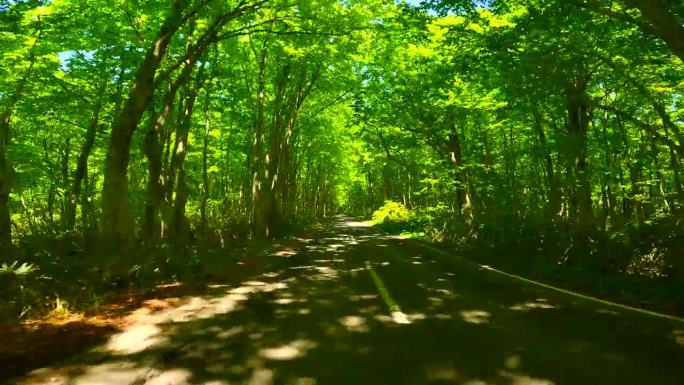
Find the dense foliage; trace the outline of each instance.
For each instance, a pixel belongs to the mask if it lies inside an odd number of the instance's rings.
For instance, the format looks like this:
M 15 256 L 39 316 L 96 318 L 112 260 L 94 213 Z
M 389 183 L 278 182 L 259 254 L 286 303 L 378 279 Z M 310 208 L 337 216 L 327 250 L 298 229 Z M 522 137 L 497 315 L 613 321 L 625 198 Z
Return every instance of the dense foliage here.
M 681 22 L 684 13 L 677 2 L 490 1 L 486 2 L 433 1 L 427 12 L 406 8 L 388 23 L 362 75 L 366 92 L 361 104 L 359 124 L 365 152 L 359 160 L 367 176 L 354 191 L 366 197 L 354 200 L 357 208 L 376 207 L 391 199 L 418 211 L 417 218 L 433 237 L 510 253 L 548 255 L 548 261 L 601 271 L 635 272 L 644 264 L 666 276 L 682 278 L 683 202 L 682 92 L 684 68 L 680 53 L 659 30 L 664 26 L 649 18 L 655 10 L 679 21 L 668 33 L 684 37 Z
M 418 233 L 462 245 L 546 256 L 548 261 L 604 271 L 648 274 L 684 280 L 684 99 L 684 8 L 678 0 L 567 1 L 527 0 L 392 2 L 376 0 L 156 0 L 0 0 L 0 249 L 0 278 L 10 276 L 18 289 L 32 276 L 48 287 L 34 296 L 54 291 L 53 279 L 68 280 L 86 262 L 95 283 L 144 275 L 175 276 L 162 266 L 180 258 L 183 264 L 199 264 L 197 251 L 236 247 L 248 239 L 270 239 L 339 212 L 365 217 L 380 209 L 375 219 L 387 223 L 396 218 Z

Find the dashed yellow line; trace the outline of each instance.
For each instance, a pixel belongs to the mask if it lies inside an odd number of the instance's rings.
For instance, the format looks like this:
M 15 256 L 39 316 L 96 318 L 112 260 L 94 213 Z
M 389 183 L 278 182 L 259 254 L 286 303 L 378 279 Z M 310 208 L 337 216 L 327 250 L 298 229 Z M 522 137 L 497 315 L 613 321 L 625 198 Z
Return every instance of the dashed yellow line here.
M 396 302 L 392 297 L 384 284 L 381 278 L 374 269 L 369 261 L 365 261 L 365 265 L 370 274 L 377 289 L 388 308 L 394 321 L 399 324 L 411 324 L 407 317 L 405 313 L 402 312 L 399 306 Z

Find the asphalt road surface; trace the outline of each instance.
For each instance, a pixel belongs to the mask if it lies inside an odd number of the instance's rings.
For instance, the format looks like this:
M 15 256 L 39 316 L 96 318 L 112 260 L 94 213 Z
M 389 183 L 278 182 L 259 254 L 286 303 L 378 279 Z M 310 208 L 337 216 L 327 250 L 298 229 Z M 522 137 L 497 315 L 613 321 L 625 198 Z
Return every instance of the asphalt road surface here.
M 364 224 L 340 218 L 323 229 L 277 250 L 252 278 L 236 285 L 214 285 L 208 296 L 183 298 L 155 311 L 144 308 L 129 315 L 128 326 L 102 346 L 53 367 L 38 370 L 17 381 L 22 384 L 122 385 L 127 384 L 171 385 L 188 384 L 310 385 L 486 384 L 535 385 L 550 384 L 684 384 L 684 324 L 575 297 L 507 277 L 452 256 L 430 250 L 416 242 L 382 234 Z

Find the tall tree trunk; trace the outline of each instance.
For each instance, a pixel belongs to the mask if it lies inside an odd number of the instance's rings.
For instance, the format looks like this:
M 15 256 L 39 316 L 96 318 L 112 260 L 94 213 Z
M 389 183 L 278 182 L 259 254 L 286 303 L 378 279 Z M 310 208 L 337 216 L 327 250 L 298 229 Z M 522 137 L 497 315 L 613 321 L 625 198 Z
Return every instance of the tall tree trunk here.
M 298 171 L 300 166 L 299 161 L 299 141 L 293 137 L 290 141 L 287 161 L 289 165 L 289 169 L 285 178 L 283 196 L 283 217 L 287 220 L 291 220 L 297 211 L 297 204 L 298 188 L 300 185 L 299 175 Z
M 684 208 L 684 184 L 682 179 L 681 172 L 680 162 L 678 159 L 676 153 L 671 147 L 669 151 L 670 155 L 670 166 L 673 171 L 673 181 L 675 189 L 677 193 L 678 201 L 678 205 L 679 209 Z
M 170 137 L 170 133 L 165 127 L 174 109 L 174 105 L 179 90 L 188 83 L 199 59 L 206 51 L 213 42 L 212 38 L 217 32 L 219 26 L 235 17 L 234 11 L 228 19 L 217 19 L 211 27 L 200 36 L 196 45 L 192 36 L 195 28 L 194 22 L 190 25 L 186 47 L 186 60 L 181 72 L 171 84 L 164 98 L 162 109 L 158 116 L 154 119 L 154 124 L 151 124 L 145 139 L 145 151 L 148 161 L 148 182 L 145 209 L 143 232 L 149 239 L 158 236 L 158 217 L 164 195 L 171 188 L 166 185 L 162 172 L 164 168 L 163 160 L 168 158 L 164 153 L 164 145 L 170 141 L 160 139 Z M 168 228 L 160 230 L 164 233 Z
M 208 148 L 210 129 L 210 92 L 207 87 L 206 93 L 206 97 L 204 109 L 204 118 L 205 122 L 202 149 L 202 194 L 200 206 L 200 226 L 202 233 L 206 233 L 207 227 L 207 204 L 209 196 L 209 191 L 210 185 L 208 173 Z
M 54 164 L 50 158 L 50 147 L 46 138 L 44 138 L 43 143 L 44 148 L 43 161 L 44 164 L 49 171 L 48 172 L 50 179 L 47 197 L 45 219 L 50 229 L 53 227 L 54 219 L 54 207 L 57 185 L 58 174 Z
M 102 194 L 103 198 L 102 227 L 103 235 L 115 245 L 130 240 L 133 232 L 133 222 L 129 212 L 128 181 L 129 150 L 132 138 L 141 118 L 149 103 L 155 90 L 155 75 L 172 37 L 184 21 L 182 16 L 187 0 L 174 0 L 169 14 L 161 27 L 153 44 L 148 48 L 145 58 L 137 70 L 135 79 L 129 95 L 120 114 L 115 119 L 112 130 L 105 166 L 104 182 Z
M 587 160 L 587 137 L 590 120 L 590 111 L 588 105 L 588 97 L 586 93 L 588 85 L 588 76 L 567 84 L 565 88 L 565 100 L 567 112 L 567 141 L 569 169 L 572 177 L 573 196 L 571 198 L 576 206 L 578 212 L 577 223 L 580 227 L 587 228 L 591 227 L 594 219 L 592 205 L 591 190 Z
M 265 103 L 266 99 L 265 92 L 267 56 L 265 47 L 259 55 L 259 60 L 258 87 L 256 101 L 256 120 L 255 131 L 252 154 L 252 213 L 251 218 L 253 232 L 257 238 L 269 237 L 267 223 L 267 215 L 270 208 L 266 207 L 267 200 L 263 195 L 268 188 L 265 184 L 265 169 L 267 166 L 264 158 L 265 114 Z
M 83 228 L 86 229 L 88 234 L 91 235 L 96 230 L 97 226 L 92 200 L 93 190 L 92 186 L 95 185 L 96 175 L 89 177 L 88 167 L 87 163 L 84 171 L 83 186 L 83 192 L 81 195 L 81 203 L 82 213 L 81 220 Z
M 449 159 L 454 169 L 455 177 L 457 185 L 456 188 L 456 198 L 459 211 L 465 223 L 470 227 L 473 225 L 473 216 L 472 203 L 469 189 L 467 187 L 468 185 L 465 174 L 462 168 L 463 164 L 463 159 L 462 155 L 461 142 L 459 135 L 455 126 L 454 125 L 446 143 Z
M 275 237 L 281 221 L 281 202 L 280 197 L 282 178 L 281 171 L 283 171 L 284 166 L 281 161 L 286 147 L 284 135 L 287 117 L 286 112 L 288 108 L 286 97 L 287 86 L 290 80 L 290 63 L 286 63 L 281 69 L 280 73 L 274 84 L 275 94 L 272 113 L 272 122 L 269 131 L 269 148 L 267 157 L 268 163 L 266 166 L 267 171 L 265 179 L 266 188 L 262 191 L 262 196 L 264 212 L 262 214 L 266 223 L 268 237 Z
M 684 62 L 684 22 L 683 24 L 684 15 L 678 14 L 674 7 L 669 4 L 667 0 L 622 0 L 622 3 L 628 8 L 637 8 L 640 12 L 640 17 L 633 17 L 624 12 L 616 12 L 607 7 L 603 7 L 596 2 L 591 0 L 567 0 L 575 5 L 596 13 L 604 15 L 618 20 L 636 25 L 646 34 L 660 39 L 667 45 L 671 52 L 677 56 Z M 673 5 L 676 0 L 669 2 Z
M 607 113 L 603 115 L 602 126 L 602 134 L 601 138 L 604 151 L 604 155 L 606 171 L 604 173 L 602 180 L 603 184 L 602 189 L 602 198 L 604 209 L 603 220 L 604 222 L 603 229 L 607 230 L 608 225 L 607 220 L 609 217 L 611 229 L 617 225 L 615 208 L 616 206 L 616 198 L 612 188 L 615 183 L 613 160 L 610 154 L 615 154 L 614 148 L 612 149 L 608 140 L 607 127 L 609 122 Z
M 630 203 L 631 212 L 628 214 L 637 225 L 641 225 L 643 222 L 643 205 L 641 197 L 642 190 L 640 184 L 639 184 L 641 177 L 643 167 L 642 166 L 641 161 L 637 160 L 630 168 L 630 178 L 631 186 Z
M 205 67 L 201 67 L 197 77 L 196 85 L 188 91 L 186 99 L 183 104 L 182 111 L 176 133 L 176 142 L 172 162 L 172 176 L 175 180 L 175 200 L 173 208 L 172 228 L 173 234 L 177 242 L 184 243 L 189 233 L 189 228 L 185 214 L 185 210 L 189 194 L 186 177 L 185 161 L 189 146 L 189 134 L 192 124 L 192 117 L 194 106 L 198 92 L 202 86 L 204 79 L 203 73 Z
M 93 107 L 91 114 L 91 119 L 86 131 L 85 139 L 82 145 L 80 153 L 77 162 L 77 166 L 73 176 L 71 186 L 66 195 L 64 213 L 64 221 L 65 225 L 68 230 L 73 230 L 75 226 L 76 210 L 77 202 L 80 198 L 83 181 L 87 176 L 87 170 L 88 160 L 93 149 L 99 124 L 99 116 L 102 103 L 102 95 L 107 87 L 105 82 L 98 90 L 99 96 Z
M 571 208 L 576 213 L 571 213 L 573 225 L 571 254 L 567 255 L 566 261 L 578 260 L 582 265 L 586 262 L 590 249 L 590 237 L 595 225 L 594 220 L 589 173 L 587 162 L 587 142 L 588 128 L 591 120 L 587 92 L 589 81 L 589 76 L 581 75 L 564 86 L 565 105 L 567 113 L 566 126 L 566 160 L 569 177 L 570 204 Z
M 151 123 L 145 137 L 145 152 L 148 163 L 147 191 L 145 203 L 143 227 L 143 234 L 150 239 L 157 237 L 161 231 L 158 222 L 159 213 L 165 193 L 171 194 L 172 186 L 168 184 L 170 172 L 163 176 L 164 160 L 168 158 L 171 133 L 166 129 L 166 125 L 174 111 L 174 107 L 179 89 L 188 82 L 193 71 L 195 62 L 194 58 L 188 60 L 181 73 L 171 85 L 164 98 L 162 110 L 156 117 L 151 119 Z M 191 43 L 188 43 L 188 50 L 192 49 Z
M 666 0 L 622 0 L 627 6 L 637 8 L 641 13 L 642 18 L 648 22 L 648 27 L 646 31 L 658 37 L 663 40 L 672 52 L 676 55 L 684 62 L 684 19 L 684 15 L 678 15 Z
M 306 62 L 298 66 L 301 70 L 296 79 L 290 72 L 290 64 L 285 65 L 277 82 L 273 113 L 273 125 L 270 133 L 269 174 L 266 180 L 270 190 L 266 196 L 270 200 L 268 218 L 269 235 L 273 237 L 279 235 L 284 225 L 291 218 L 287 218 L 288 190 L 287 183 L 290 175 L 294 172 L 293 139 L 296 132 L 300 111 L 319 75 L 319 67 L 315 66 L 310 74 Z M 292 80 L 297 80 L 295 84 Z
M 147 160 L 148 175 L 147 182 L 147 186 L 143 217 L 142 232 L 145 237 L 149 239 L 153 239 L 157 237 L 159 233 L 157 223 L 159 209 L 163 193 L 163 188 L 161 179 L 164 144 L 160 139 L 160 119 L 166 120 L 170 112 L 166 111 L 173 108 L 171 104 L 165 104 L 162 108 L 162 114 L 156 119 L 150 119 L 150 127 L 146 133 L 144 141 L 144 150 Z
M 543 152 L 544 168 L 545 166 L 548 187 L 549 191 L 548 196 L 548 200 L 546 206 L 546 213 L 552 220 L 556 220 L 560 212 L 561 202 L 561 193 L 558 178 L 554 166 L 553 159 L 549 150 L 545 132 L 544 133 L 543 119 L 540 113 L 535 112 L 534 121 L 533 125 L 538 137 L 538 142 Z

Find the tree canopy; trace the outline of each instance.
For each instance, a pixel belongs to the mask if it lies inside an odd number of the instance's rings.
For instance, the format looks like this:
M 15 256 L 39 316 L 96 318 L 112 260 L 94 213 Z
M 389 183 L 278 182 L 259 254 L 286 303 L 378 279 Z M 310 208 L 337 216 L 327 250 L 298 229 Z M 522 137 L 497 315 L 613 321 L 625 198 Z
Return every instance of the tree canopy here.
M 684 259 L 676 251 L 683 237 L 684 179 L 684 5 L 678 0 L 569 1 L 531 0 L 434 0 L 419 2 L 367 0 L 5 0 L 0 5 L 0 262 L 36 261 L 30 243 L 39 238 L 95 245 L 123 267 L 135 264 L 133 250 L 140 244 L 172 244 L 180 250 L 197 246 L 226 247 L 241 239 L 269 239 L 290 234 L 294 228 L 340 213 L 365 217 L 392 201 L 412 212 L 405 228 L 436 240 L 546 254 L 559 263 L 627 272 L 635 255 L 657 255 L 663 274 L 684 277 Z

